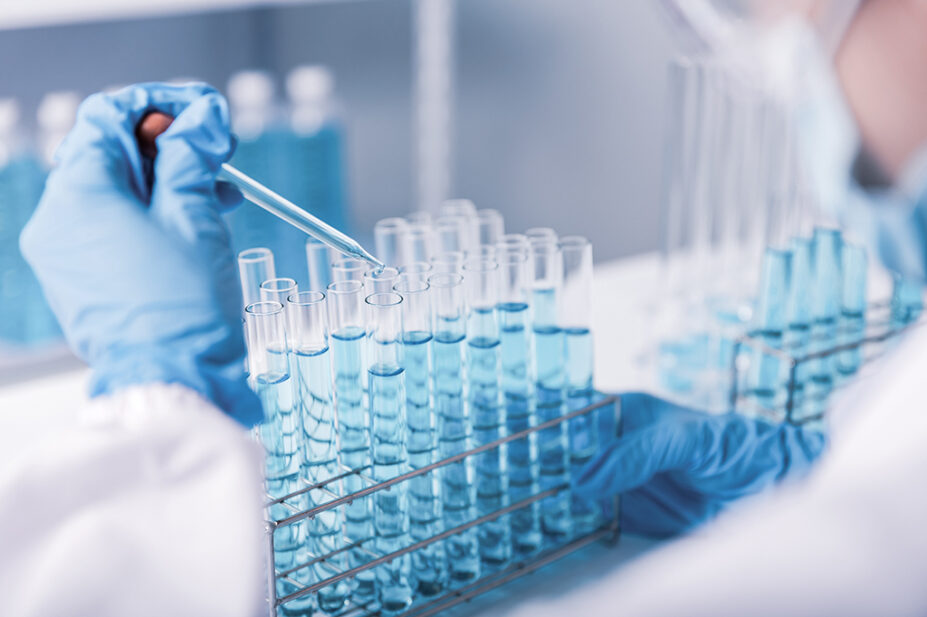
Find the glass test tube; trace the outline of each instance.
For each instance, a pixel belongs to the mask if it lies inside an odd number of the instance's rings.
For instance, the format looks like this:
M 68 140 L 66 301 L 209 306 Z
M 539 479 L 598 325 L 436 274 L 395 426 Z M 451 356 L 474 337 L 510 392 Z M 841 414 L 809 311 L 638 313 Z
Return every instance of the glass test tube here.
M 560 322 L 565 338 L 566 396 L 567 411 L 574 411 L 592 404 L 594 396 L 593 381 L 594 354 L 591 329 L 593 296 L 593 259 L 592 244 L 583 236 L 567 236 L 560 239 L 559 245 L 563 266 L 563 288 L 560 305 L 561 309 Z M 571 420 L 568 427 L 570 464 L 577 472 L 589 462 L 598 449 L 601 431 L 614 436 L 616 430 L 613 413 L 607 406 L 598 413 L 588 413 Z M 598 505 L 577 498 L 572 500 L 571 511 L 575 532 L 584 534 L 592 532 L 602 523 Z
M 479 238 L 479 245 L 494 245 L 498 243 L 504 235 L 504 218 L 497 210 L 491 209 L 481 209 L 477 211 L 477 223 Z
M 306 248 L 308 271 L 308 289 L 314 291 L 320 291 L 324 292 L 332 281 L 331 262 L 332 264 L 331 252 L 328 246 L 315 238 L 309 237 L 306 241 L 305 248 Z
M 245 307 L 245 323 L 248 344 L 249 384 L 261 400 L 265 417 L 257 432 L 265 450 L 265 474 L 268 495 L 275 498 L 284 496 L 298 489 L 301 455 L 298 444 L 300 427 L 296 401 L 296 392 L 289 370 L 283 306 L 276 302 L 256 302 Z M 296 564 L 297 552 L 304 542 L 304 524 L 295 524 L 278 528 L 274 533 L 274 559 L 276 569 L 288 569 Z M 284 518 L 291 512 L 285 503 L 272 506 L 270 515 L 275 518 Z M 280 591 L 286 590 L 283 584 Z
M 263 282 L 276 277 L 273 254 L 270 249 L 261 247 L 248 249 L 240 252 L 238 256 L 239 275 L 242 291 L 243 307 L 261 301 L 260 287 Z
M 465 253 L 472 248 L 471 240 L 473 236 L 471 229 L 471 224 L 469 220 L 460 216 L 442 216 L 435 219 L 434 226 L 437 248 L 437 252 L 458 252 Z
M 436 248 L 436 242 L 434 230 L 430 223 L 426 224 L 410 223 L 408 230 L 408 249 L 405 261 L 402 265 L 406 265 L 413 262 L 427 261 L 434 255 Z
M 923 310 L 923 284 L 918 281 L 893 273 L 893 286 L 890 304 L 891 316 L 893 327 L 900 328 L 917 320 Z
M 523 235 L 530 244 L 537 243 L 552 242 L 556 242 L 558 238 L 557 233 L 552 228 L 546 227 L 535 227 L 525 231 Z
M 432 337 L 432 311 L 429 283 L 419 275 L 406 273 L 400 276 L 393 289 L 402 296 L 401 311 L 402 323 L 403 362 L 406 390 L 406 415 L 408 431 L 407 446 L 410 467 L 416 470 L 437 461 L 437 424 L 432 401 Z M 434 536 L 441 532 L 441 507 L 438 471 L 411 479 L 409 485 L 410 541 L 417 542 Z M 446 563 L 443 544 L 438 541 L 411 554 L 411 568 L 418 592 L 424 596 L 431 596 L 441 591 L 446 583 Z
M 784 334 L 788 319 L 787 309 L 789 289 L 791 285 L 792 253 L 790 249 L 769 246 L 764 255 L 754 322 L 755 333 L 768 347 L 781 348 Z M 780 359 L 762 350 L 756 349 L 752 366 L 752 393 L 760 407 L 769 410 L 784 402 L 782 363 Z
M 814 271 L 813 270 L 813 245 L 812 238 L 807 236 L 798 236 L 791 239 L 790 246 L 792 253 L 791 281 L 789 287 L 789 296 L 787 308 L 787 327 L 783 339 L 783 347 L 794 357 L 800 357 L 806 354 L 809 348 L 812 316 L 811 302 Z M 801 409 L 804 402 L 805 387 L 810 375 L 808 363 L 804 362 L 796 367 L 792 395 L 793 409 Z
M 505 417 L 502 403 L 501 380 L 502 373 L 499 324 L 496 309 L 500 284 L 500 268 L 494 260 L 470 259 L 463 264 L 465 290 L 468 307 L 467 330 L 467 371 L 470 412 L 475 447 L 490 443 L 504 436 Z M 507 506 L 506 449 L 504 445 L 479 454 L 475 459 L 476 475 L 476 502 L 478 515 L 484 516 Z M 511 558 L 511 537 L 509 516 L 503 516 L 481 525 L 479 529 L 480 554 L 483 562 L 491 567 L 503 567 Z
M 522 248 L 521 249 L 527 251 L 530 246 L 529 239 L 525 234 L 505 234 L 500 237 L 497 245 L 501 250 Z
M 507 433 L 512 434 L 526 430 L 535 424 L 533 404 L 534 382 L 531 370 L 533 354 L 529 308 L 529 254 L 526 245 L 500 246 L 498 262 L 501 270 L 498 308 L 502 372 L 502 385 Z M 510 501 L 515 502 L 528 498 L 537 493 L 537 454 L 536 433 L 507 443 L 507 455 Z M 512 547 L 519 557 L 534 556 L 542 546 L 538 502 L 533 502 L 511 514 Z
M 533 373 L 536 379 L 535 398 L 537 420 L 539 424 L 562 416 L 564 407 L 565 371 L 565 336 L 559 324 L 558 304 L 562 286 L 562 259 L 557 242 L 539 239 L 531 244 L 532 279 L 532 328 L 534 339 Z M 540 470 L 540 489 L 545 490 L 569 484 L 567 425 L 561 423 L 538 433 L 538 443 Z M 573 534 L 570 514 L 571 502 L 569 491 L 562 491 L 544 500 L 541 506 L 543 532 L 558 541 L 569 537 Z
M 433 218 L 430 212 L 423 210 L 419 210 L 408 213 L 405 218 L 411 225 L 418 225 L 431 226 Z
M 364 283 L 366 294 L 384 293 L 390 293 L 399 276 L 399 271 L 396 267 L 388 266 L 381 269 L 370 269 L 364 275 Z
M 451 199 L 443 202 L 440 209 L 441 214 L 445 216 L 454 216 L 462 218 L 465 222 L 464 243 L 463 248 L 449 250 L 461 250 L 465 252 L 479 244 L 479 234 L 477 218 L 477 211 L 472 201 L 465 199 Z
M 374 239 L 376 255 L 386 266 L 399 266 L 405 264 L 408 260 L 408 231 L 410 226 L 406 219 L 398 217 L 392 217 L 379 220 L 374 226 Z
M 417 278 L 423 281 L 426 281 L 433 271 L 432 264 L 426 261 L 421 261 L 408 264 L 400 268 L 400 272 L 401 278 Z
M 288 333 L 294 360 L 302 422 L 302 439 L 303 449 L 302 478 L 304 483 L 310 485 L 327 481 L 341 473 L 338 463 L 337 430 L 333 405 L 331 356 L 330 356 L 325 294 L 317 291 L 290 294 L 287 299 Z M 307 562 L 314 556 L 328 555 L 343 546 L 343 509 L 337 508 L 318 514 L 307 522 L 308 540 L 305 544 L 305 553 L 299 563 Z M 305 586 L 330 577 L 346 569 L 347 563 L 343 552 L 295 572 L 290 575 Z M 319 608 L 329 614 L 342 609 L 350 588 L 345 580 L 318 590 L 316 595 Z M 326 486 L 328 493 L 313 491 L 305 494 L 306 500 L 302 507 L 314 507 L 330 500 L 332 493 L 337 496 L 343 495 L 342 482 L 335 481 Z
M 272 278 L 261 283 L 260 288 L 261 301 L 270 301 L 280 303 L 284 308 L 284 314 L 287 315 L 287 299 L 298 291 L 296 281 L 291 278 Z M 288 339 L 290 335 L 289 328 L 289 319 L 284 319 L 288 330 Z M 292 346 L 292 338 L 288 341 Z
M 836 326 L 841 304 L 842 290 L 842 236 L 838 229 L 818 227 L 814 231 L 813 238 L 814 262 L 814 285 L 812 291 L 812 326 L 813 352 L 828 349 L 836 344 Z M 835 367 L 833 355 L 813 362 L 811 378 L 817 394 L 827 395 L 832 387 Z
M 460 251 L 446 251 L 435 254 L 431 259 L 431 263 L 433 268 L 433 272 L 438 273 L 460 273 L 464 260 L 464 253 Z
M 331 265 L 332 275 L 332 282 L 356 280 L 357 281 L 363 281 L 364 275 L 369 270 L 369 265 L 365 262 L 359 259 L 348 257 L 337 258 Z
M 845 243 L 842 250 L 842 261 L 843 277 L 841 311 L 838 325 L 840 332 L 840 344 L 849 344 L 860 341 L 864 335 L 867 294 L 868 260 L 866 250 L 858 245 Z M 862 361 L 862 352 L 860 348 L 840 352 L 836 359 L 837 371 L 843 375 L 851 375 L 859 369 Z
M 402 355 L 401 296 L 395 293 L 377 293 L 366 297 L 368 332 L 367 338 L 373 472 L 374 481 L 382 482 L 393 478 L 408 470 L 405 379 Z M 409 515 L 406 483 L 401 483 L 386 491 L 374 493 L 375 548 L 381 556 L 407 547 L 409 538 Z M 409 555 L 404 555 L 375 568 L 381 609 L 384 614 L 396 614 L 408 608 L 412 601 Z
M 328 288 L 327 307 L 330 329 L 331 360 L 334 374 L 334 397 L 342 464 L 349 469 L 366 470 L 371 463 L 370 452 L 369 417 L 364 402 L 364 382 L 367 378 L 367 369 L 364 363 L 362 350 L 365 336 L 365 321 L 363 299 L 364 289 L 361 280 L 332 282 Z M 344 508 L 345 521 L 344 532 L 347 543 L 369 541 L 374 534 L 371 503 L 369 497 L 355 500 Z M 368 604 L 376 599 L 375 575 L 370 569 L 356 575 L 352 599 L 355 603 Z M 361 548 L 349 550 L 348 558 L 350 567 L 357 567 L 370 561 L 369 553 Z M 361 475 L 351 475 L 344 479 L 344 491 L 348 494 L 367 488 Z
M 428 280 L 431 290 L 434 319 L 433 324 L 434 405 L 437 416 L 439 459 L 461 454 L 472 449 L 470 411 L 464 399 L 466 320 L 463 290 L 463 278 L 459 273 L 433 273 Z M 473 458 L 467 457 L 440 469 L 444 529 L 449 530 L 476 519 Z M 445 542 L 448 569 L 449 585 L 462 586 L 480 577 L 479 543 L 476 529 L 470 528 L 448 538 Z

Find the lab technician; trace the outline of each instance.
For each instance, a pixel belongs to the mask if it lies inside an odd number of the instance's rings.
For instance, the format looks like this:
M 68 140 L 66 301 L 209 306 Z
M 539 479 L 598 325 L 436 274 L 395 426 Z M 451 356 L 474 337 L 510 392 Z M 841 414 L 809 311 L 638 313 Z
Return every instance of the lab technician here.
M 91 403 L 68 429 L 49 438 L 38 435 L 30 451 L 0 468 L 0 615 L 181 615 L 252 616 L 262 611 L 260 460 L 244 431 L 261 419 L 260 405 L 245 383 L 239 293 L 227 232 L 218 214 L 240 202 L 240 194 L 215 182 L 216 171 L 233 150 L 225 101 L 210 87 L 149 84 L 89 98 L 80 109 L 75 128 L 62 145 L 41 202 L 20 241 L 73 348 L 92 367 Z M 927 416 L 920 405 L 925 336 L 918 333 L 884 362 L 883 376 L 855 398 L 856 420 L 836 437 L 811 477 L 800 480 L 825 447 L 821 433 L 773 425 L 733 415 L 713 416 L 672 406 L 647 395 L 627 395 L 623 401 L 623 436 L 609 444 L 578 478 L 576 492 L 592 496 L 622 492 L 625 530 L 667 536 L 689 530 L 743 496 L 758 493 L 791 476 L 797 484 L 754 511 L 750 506 L 634 565 L 618 580 L 583 589 L 583 593 L 524 606 L 526 614 L 631 615 L 871 615 L 927 613 L 922 573 L 927 572 L 927 498 L 919 486 L 927 472 Z M 843 85 L 867 146 L 891 178 L 902 178 L 916 144 L 927 143 L 927 96 L 910 106 L 903 140 L 887 126 L 867 133 L 866 114 L 899 114 L 899 98 L 918 95 L 927 77 L 878 68 L 869 76 L 895 89 L 868 113 L 856 107 L 851 86 Z M 862 62 L 879 53 L 884 63 L 908 61 L 927 67 L 927 53 L 917 54 L 927 23 L 902 15 L 888 41 L 866 32 L 868 8 L 867 3 L 846 36 L 846 51 L 862 46 Z M 908 208 L 904 225 L 877 215 L 868 221 L 880 241 L 897 236 L 903 259 L 884 253 L 891 266 L 921 275 L 927 265 L 927 210 Z M 135 125 L 152 108 L 177 118 L 159 140 L 156 161 L 142 160 L 133 135 Z M 861 212 L 873 202 L 857 187 Z M 918 3 L 884 2 L 913 9 Z M 908 205 L 924 205 L 920 193 Z

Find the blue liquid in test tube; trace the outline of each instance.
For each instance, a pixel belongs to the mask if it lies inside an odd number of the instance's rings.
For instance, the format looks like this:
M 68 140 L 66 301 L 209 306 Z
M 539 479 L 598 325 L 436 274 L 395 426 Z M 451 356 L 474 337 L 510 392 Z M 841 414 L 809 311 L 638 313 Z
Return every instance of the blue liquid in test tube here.
M 502 289 L 498 308 L 502 374 L 502 387 L 507 433 L 511 435 L 528 429 L 535 424 L 533 404 L 534 381 L 531 373 L 532 343 L 528 295 L 528 245 L 513 247 L 499 244 L 499 262 L 502 269 Z M 507 443 L 507 458 L 510 504 L 536 495 L 538 487 L 536 434 L 532 434 Z M 543 538 L 541 533 L 538 503 L 534 502 L 513 512 L 510 517 L 513 550 L 518 557 L 528 557 L 536 554 L 542 546 Z
M 812 311 L 811 342 L 809 351 L 818 352 L 832 348 L 837 342 L 837 323 L 840 311 L 842 296 L 842 237 L 839 230 L 828 228 L 816 228 L 813 235 L 814 283 L 812 287 Z M 803 416 L 812 417 L 820 415 L 824 412 L 826 400 L 832 390 L 836 368 L 835 357 L 831 355 L 809 362 L 810 379 L 807 386 Z
M 407 445 L 409 465 L 412 469 L 420 469 L 437 461 L 437 419 L 433 409 L 432 382 L 432 311 L 429 285 L 417 272 L 400 275 L 394 289 L 402 296 L 403 346 L 403 365 L 406 383 L 406 413 L 408 430 Z M 410 537 L 413 543 L 430 538 L 442 532 L 442 519 L 438 470 L 410 479 L 409 486 Z M 411 569 L 417 592 L 424 596 L 432 596 L 441 591 L 445 585 L 447 568 L 443 542 L 435 542 L 411 553 Z
M 475 447 L 496 441 L 504 435 L 505 418 L 501 397 L 501 354 L 498 317 L 496 311 L 500 270 L 495 260 L 475 259 L 466 262 L 463 267 L 469 310 L 467 322 L 467 362 L 469 386 L 469 402 Z M 483 516 L 504 508 L 507 503 L 506 448 L 504 446 L 491 449 L 476 456 L 476 486 L 478 515 Z M 482 561 L 490 568 L 503 567 L 511 557 L 510 525 L 508 516 L 502 516 L 482 524 L 479 528 L 480 554 Z
M 913 279 L 896 274 L 893 277 L 893 284 L 892 295 L 890 304 L 892 324 L 894 328 L 900 328 L 917 320 L 923 311 L 923 284 Z
M 842 257 L 843 277 L 842 300 L 839 324 L 841 344 L 850 344 L 858 342 L 863 338 L 865 331 L 865 314 L 866 310 L 868 262 L 866 251 L 860 246 L 848 243 L 843 246 Z M 862 361 L 862 352 L 860 348 L 839 352 L 836 361 L 838 372 L 843 375 L 851 375 L 859 369 Z
M 465 351 L 466 328 L 464 310 L 462 277 L 456 273 L 445 272 L 431 275 L 428 280 L 431 286 L 434 314 L 433 362 L 434 366 L 434 396 L 437 419 L 439 454 L 440 459 L 460 454 L 472 448 L 469 410 L 464 397 Z M 455 528 L 476 519 L 473 460 L 471 456 L 440 469 L 444 530 Z M 476 529 L 470 528 L 448 538 L 445 542 L 448 570 L 449 584 L 459 586 L 479 578 L 481 569 Z
M 754 326 L 758 337 L 769 347 L 776 349 L 781 348 L 787 319 L 787 307 L 791 282 L 792 250 L 767 246 L 763 259 L 763 265 Z M 780 359 L 762 350 L 756 350 L 755 355 L 753 383 L 753 393 L 760 407 L 769 410 L 784 402 L 782 363 Z
M 395 293 L 378 293 L 367 296 L 368 326 L 368 371 L 371 420 L 371 447 L 374 481 L 384 482 L 408 471 L 405 376 L 402 365 L 401 296 Z M 374 494 L 375 549 L 382 556 L 407 548 L 409 544 L 409 515 L 406 483 L 401 483 Z M 381 611 L 384 615 L 399 614 L 412 604 L 412 590 L 409 555 L 401 555 L 375 568 Z
M 328 327 L 325 317 L 325 294 L 314 291 L 294 294 L 287 299 L 288 331 L 297 381 L 303 434 L 302 439 L 303 452 L 302 473 L 304 484 L 311 485 L 328 481 L 342 473 L 338 464 L 337 432 L 333 404 L 331 355 L 329 352 Z M 299 563 L 307 563 L 314 557 L 328 555 L 343 547 L 343 509 L 335 508 L 318 514 L 307 522 L 308 541 L 305 546 L 306 553 Z M 307 585 L 324 580 L 348 568 L 345 553 L 338 553 L 294 573 L 290 576 Z M 347 581 L 341 581 L 320 589 L 316 594 L 318 608 L 331 614 L 342 609 L 350 589 Z M 337 481 L 326 484 L 327 492 L 317 490 L 304 494 L 306 507 L 317 506 L 342 493 L 342 483 Z M 295 600 L 283 606 L 284 612 L 301 600 Z
M 331 328 L 330 349 L 334 378 L 334 398 L 342 465 L 349 469 L 367 471 L 371 463 L 370 450 L 369 417 L 364 402 L 364 383 L 367 377 L 362 358 L 365 334 L 363 312 L 363 284 L 359 281 L 339 281 L 328 286 L 328 315 Z M 357 499 L 344 506 L 344 536 L 347 543 L 364 543 L 348 551 L 348 565 L 353 568 L 369 563 L 373 554 L 369 546 L 374 534 L 371 497 Z M 376 577 L 372 570 L 365 570 L 355 576 L 352 597 L 354 603 L 372 608 L 376 598 Z M 344 478 L 344 492 L 350 494 L 366 488 L 367 484 L 361 476 L 355 474 Z
M 787 328 L 784 334 L 783 346 L 792 357 L 799 358 L 805 355 L 809 350 L 812 315 L 811 303 L 813 279 L 813 243 L 811 237 L 793 237 L 790 244 L 792 251 L 792 272 L 787 311 Z M 810 376 L 809 366 L 807 361 L 797 365 L 795 370 L 792 397 L 792 411 L 793 415 L 802 408 L 805 392 L 805 386 Z

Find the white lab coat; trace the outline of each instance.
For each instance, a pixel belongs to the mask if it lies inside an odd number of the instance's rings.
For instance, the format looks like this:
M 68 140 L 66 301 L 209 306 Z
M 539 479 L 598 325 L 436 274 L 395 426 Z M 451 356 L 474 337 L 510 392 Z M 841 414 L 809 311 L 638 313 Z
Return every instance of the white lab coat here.
M 263 580 L 264 541 L 261 508 L 261 452 L 245 430 L 197 394 L 181 386 L 153 385 L 130 388 L 108 397 L 99 398 L 65 421 L 68 425 L 45 438 L 39 437 L 0 466 L 0 615 L 7 617 L 71 616 L 132 617 L 253 617 L 265 614 Z M 17 409 L 15 413 L 29 414 L 30 409 Z
M 927 345 L 927 327 L 913 334 L 836 400 L 831 446 L 807 480 L 741 505 L 686 539 L 667 544 L 609 576 L 557 598 L 523 604 L 514 611 L 513 617 L 538 617 L 566 615 L 640 617 L 808 616 L 873 617 L 927 615 Z

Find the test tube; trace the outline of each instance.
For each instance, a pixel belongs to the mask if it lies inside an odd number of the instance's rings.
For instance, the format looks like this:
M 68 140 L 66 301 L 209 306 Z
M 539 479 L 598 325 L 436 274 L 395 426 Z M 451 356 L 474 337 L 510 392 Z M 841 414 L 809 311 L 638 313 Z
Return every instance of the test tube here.
M 383 482 L 399 476 L 408 470 L 406 433 L 407 429 L 405 381 L 402 356 L 401 295 L 394 293 L 375 293 L 366 298 L 368 332 L 367 336 L 373 471 L 374 481 Z M 388 490 L 375 493 L 375 549 L 381 555 L 395 552 L 408 546 L 409 515 L 406 483 L 401 483 Z M 409 555 L 404 555 L 375 568 L 382 613 L 397 614 L 408 608 L 412 601 Z
M 364 275 L 364 282 L 365 290 L 368 294 L 381 293 L 390 293 L 399 276 L 399 271 L 396 267 L 388 266 L 381 269 L 370 269 Z
M 893 274 L 893 286 L 890 307 L 892 323 L 894 328 L 901 328 L 917 320 L 923 310 L 923 284 L 913 279 L 905 277 L 899 274 Z
M 504 235 L 504 220 L 502 215 L 497 210 L 491 209 L 481 209 L 477 211 L 477 222 L 480 245 L 494 245 L 498 243 Z
M 781 348 L 788 317 L 787 308 L 789 289 L 791 285 L 792 253 L 790 249 L 769 246 L 764 255 L 754 325 L 756 336 L 771 348 Z M 783 402 L 782 393 L 782 364 L 777 357 L 762 349 L 756 349 L 754 355 L 753 372 L 753 393 L 759 406 L 768 412 Z
M 473 202 L 467 199 L 450 199 L 445 201 L 441 204 L 440 211 L 442 215 L 453 216 L 458 216 L 469 219 L 477 218 L 477 210 Z
M 419 210 L 408 213 L 404 218 L 412 225 L 431 226 L 433 218 L 430 212 L 423 210 Z
M 346 281 L 354 280 L 363 282 L 364 274 L 368 271 L 369 267 L 367 263 L 359 259 L 347 257 L 335 259 L 331 266 L 333 282 Z
M 502 369 L 498 315 L 496 309 L 500 284 L 500 270 L 497 262 L 485 259 L 470 259 L 463 264 L 464 282 L 468 307 L 467 330 L 467 373 L 469 388 L 469 402 L 473 427 L 474 446 L 478 447 L 496 441 L 504 435 L 504 408 L 502 404 L 501 381 Z M 475 459 L 476 473 L 476 501 L 478 514 L 482 517 L 507 506 L 506 449 L 504 445 L 479 454 Z M 479 527 L 480 554 L 483 563 L 493 568 L 503 567 L 511 557 L 511 538 L 509 516 L 502 516 Z
M 815 282 L 812 291 L 812 335 L 814 351 L 822 351 L 834 346 L 836 339 L 836 326 L 841 304 L 842 292 L 842 237 L 839 229 L 819 227 L 814 230 L 813 239 Z M 811 378 L 816 390 L 825 395 L 831 391 L 834 371 L 834 357 L 828 356 L 814 362 Z
M 841 312 L 839 322 L 841 344 L 859 343 L 864 335 L 867 294 L 868 260 L 866 250 L 860 245 L 845 243 L 842 250 L 842 260 L 843 278 Z M 843 375 L 851 375 L 859 369 L 862 361 L 862 350 L 858 347 L 840 352 L 836 360 L 838 372 Z
M 564 332 L 565 346 L 565 375 L 567 411 L 574 411 L 592 404 L 594 395 L 593 384 L 593 366 L 594 362 L 592 333 L 593 275 L 593 259 L 592 246 L 587 238 L 580 236 L 566 236 L 560 239 L 559 245 L 563 266 L 563 287 L 560 305 L 560 324 Z M 598 449 L 601 425 L 605 425 L 604 430 L 611 434 L 615 434 L 614 417 L 610 409 L 606 408 L 601 413 L 588 413 L 571 420 L 568 427 L 570 462 L 573 470 L 577 472 L 589 462 Z M 598 527 L 601 521 L 598 507 L 586 500 L 572 499 L 571 513 L 576 533 L 590 533 Z
M 562 258 L 557 242 L 539 239 L 531 244 L 532 279 L 532 327 L 534 339 L 534 354 L 532 372 L 536 377 L 535 397 L 537 420 L 539 424 L 561 417 L 564 407 L 565 371 L 565 337 L 560 325 L 558 306 L 562 285 Z M 569 483 L 568 449 L 567 428 L 564 422 L 538 433 L 538 442 L 540 469 L 540 489 L 547 490 Z M 564 490 L 544 500 L 541 506 L 543 532 L 556 540 L 561 540 L 572 536 L 570 494 Z
M 261 283 L 260 288 L 261 301 L 272 301 L 281 304 L 284 308 L 284 314 L 288 316 L 287 307 L 287 299 L 298 291 L 296 281 L 291 278 L 271 278 Z M 291 333 L 289 332 L 290 326 L 289 319 L 285 319 L 285 323 L 288 331 L 288 338 Z M 293 344 L 291 338 L 289 343 Z
M 435 247 L 436 243 L 434 230 L 430 223 L 429 224 L 411 223 L 408 229 L 408 250 L 405 262 L 402 265 L 419 261 L 428 261 L 435 252 Z
M 498 310 L 500 326 L 500 342 L 502 370 L 502 387 L 507 432 L 511 435 L 528 429 L 535 424 L 532 400 L 534 385 L 531 369 L 533 355 L 529 306 L 529 254 L 526 245 L 500 246 L 498 261 L 501 271 Z M 507 456 L 510 502 L 516 502 L 537 494 L 537 468 L 536 435 L 532 433 L 524 437 L 507 443 Z M 534 502 L 510 514 L 513 551 L 520 557 L 532 557 L 542 548 L 538 502 Z
M 404 218 L 396 217 L 381 219 L 374 226 L 374 240 L 377 257 L 387 266 L 399 266 L 405 264 L 408 259 L 408 236 L 409 224 Z
M 528 239 L 529 244 L 551 242 L 557 242 L 557 233 L 552 228 L 546 227 L 536 227 L 534 228 L 530 228 L 523 233 L 524 237 Z
M 437 252 L 447 252 L 451 251 L 465 253 L 472 248 L 472 235 L 470 220 L 460 216 L 440 216 L 434 221 L 434 226 L 437 248 Z
M 434 403 L 437 416 L 439 459 L 462 454 L 472 448 L 470 410 L 464 399 L 466 320 L 462 275 L 452 272 L 439 272 L 431 275 L 428 280 L 432 296 L 434 337 L 433 342 L 434 377 Z M 440 469 L 444 530 L 460 526 L 476 518 L 473 462 L 472 457 L 467 457 Z M 449 584 L 455 586 L 465 585 L 479 578 L 481 570 L 477 532 L 473 527 L 448 538 L 445 542 Z
M 308 271 L 308 289 L 314 291 L 320 291 L 324 292 L 327 288 L 328 284 L 332 282 L 331 260 L 331 253 L 328 246 L 315 238 L 309 237 L 306 241 L 305 248 L 306 248 Z
M 432 268 L 434 273 L 460 273 L 464 260 L 464 253 L 460 251 L 446 251 L 434 255 L 431 259 Z
M 290 346 L 294 353 L 294 366 L 299 394 L 303 449 L 302 478 L 304 485 L 312 485 L 328 481 L 339 474 L 336 426 L 333 404 L 332 381 L 325 294 L 317 290 L 288 295 L 286 308 Z M 319 562 L 290 574 L 301 584 L 309 585 L 330 577 L 332 570 L 341 571 L 347 569 L 344 553 L 332 554 L 343 546 L 343 510 L 336 508 L 307 520 L 308 541 L 304 544 L 305 552 L 299 563 L 307 563 L 313 556 L 332 555 L 326 559 L 328 566 Z M 349 590 L 347 582 L 341 581 L 318 590 L 316 595 L 319 608 L 328 613 L 335 613 L 343 607 Z M 327 494 L 312 491 L 303 495 L 306 508 L 320 505 L 330 499 L 331 494 L 342 496 L 342 482 L 334 481 L 326 485 Z
M 365 470 L 371 463 L 370 452 L 369 417 L 364 402 L 364 383 L 367 377 L 363 349 L 365 336 L 364 289 L 360 280 L 335 281 L 328 286 L 327 311 L 329 320 L 331 357 L 334 376 L 334 401 L 339 434 L 342 465 L 353 470 Z M 369 498 L 355 499 L 344 507 L 345 522 L 344 531 L 346 543 L 366 542 L 374 536 L 371 504 Z M 356 575 L 352 598 L 352 602 L 366 605 L 376 599 L 376 575 L 369 569 Z M 348 559 L 350 567 L 360 566 L 370 561 L 369 552 L 362 547 L 349 550 Z M 366 485 L 361 475 L 353 473 L 344 479 L 344 490 L 348 494 L 364 489 Z
M 798 236 L 791 239 L 790 246 L 792 253 L 792 272 L 787 309 L 787 327 L 783 340 L 783 346 L 792 357 L 803 357 L 809 349 L 812 316 L 811 303 L 813 280 L 813 242 L 810 236 Z M 796 366 L 794 373 L 789 377 L 795 381 L 790 384 L 791 389 L 792 409 L 785 410 L 796 418 L 794 410 L 801 410 L 804 404 L 805 386 L 810 376 L 810 370 L 807 362 L 803 362 Z
M 408 432 L 407 447 L 410 467 L 416 470 L 437 461 L 437 422 L 432 403 L 432 311 L 429 285 L 426 279 L 414 273 L 401 274 L 394 286 L 394 291 L 402 296 L 401 310 L 402 324 L 403 364 L 406 386 L 406 413 Z M 409 484 L 410 537 L 413 543 L 432 537 L 441 532 L 441 507 L 438 472 L 432 472 L 412 479 Z M 432 596 L 442 590 L 446 582 L 446 563 L 443 543 L 433 543 L 411 554 L 411 568 L 418 592 L 424 596 Z
M 298 442 L 300 426 L 296 403 L 296 392 L 289 370 L 283 306 L 276 302 L 256 302 L 245 307 L 245 323 L 248 345 L 249 383 L 261 400 L 264 411 L 264 420 L 258 428 L 258 434 L 265 450 L 265 474 L 268 495 L 278 498 L 298 490 L 301 456 Z M 298 551 L 305 539 L 305 527 L 302 523 L 277 528 L 274 533 L 274 563 L 279 570 L 295 566 Z M 284 503 L 271 506 L 271 517 L 280 518 L 288 516 L 289 508 Z
M 502 235 L 497 243 L 501 250 L 514 249 L 520 248 L 526 251 L 529 249 L 530 245 L 528 237 L 523 234 L 516 234 L 506 234 Z
M 264 281 L 275 278 L 274 256 L 270 249 L 259 247 L 241 251 L 238 256 L 239 273 L 242 291 L 243 307 L 246 307 L 261 300 L 260 287 Z

